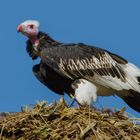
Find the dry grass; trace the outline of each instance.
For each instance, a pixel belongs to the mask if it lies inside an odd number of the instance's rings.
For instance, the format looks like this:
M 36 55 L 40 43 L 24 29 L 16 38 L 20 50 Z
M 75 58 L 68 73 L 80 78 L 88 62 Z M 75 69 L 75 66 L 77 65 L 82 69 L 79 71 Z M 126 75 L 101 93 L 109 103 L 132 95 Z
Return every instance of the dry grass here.
M 100 110 L 84 108 L 79 109 L 73 108 L 68 108 L 64 101 L 60 101 L 51 105 L 48 105 L 44 102 L 38 103 L 40 104 L 35 105 L 34 109 L 25 108 L 22 112 L 14 114 L 10 114 L 0 119 L 0 139 L 5 140 L 63 140 L 61 139 L 68 140 L 124 140 L 140 140 L 140 125 L 134 123 L 133 120 L 125 116 L 124 113 L 125 109 L 124 108 L 120 111 L 114 112 L 107 110 Z

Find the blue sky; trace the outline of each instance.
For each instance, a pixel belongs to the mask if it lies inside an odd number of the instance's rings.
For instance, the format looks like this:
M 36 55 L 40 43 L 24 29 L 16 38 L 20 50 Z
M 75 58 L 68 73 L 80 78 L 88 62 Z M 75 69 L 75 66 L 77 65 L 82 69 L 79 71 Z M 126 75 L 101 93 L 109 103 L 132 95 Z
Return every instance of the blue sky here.
M 40 1 L 30 0 L 26 0 L 22 1 L 16 0 L 11 1 L 7 0 L 2 0 L 0 3 L 0 46 L 1 50 L 0 61 L 1 66 L 0 69 L 0 111 L 20 111 L 21 106 L 33 104 L 37 101 L 43 100 L 47 100 L 48 102 L 52 102 L 59 99 L 59 96 L 53 93 L 38 81 L 37 81 L 32 72 L 32 66 L 39 61 L 32 61 L 28 56 L 25 49 L 25 44 L 26 38 L 16 32 L 17 25 L 23 21 L 29 19 L 36 19 L 40 21 L 41 25 L 41 30 L 46 32 L 50 34 L 53 38 L 62 42 L 68 43 L 75 42 L 81 42 L 101 47 L 118 54 L 140 67 L 140 15 L 139 17 L 140 10 L 139 6 L 140 2 L 139 0 L 131 1 L 133 0 L 119 0 L 115 1 L 109 0 L 72 0 L 68 1 L 64 0 L 44 0 Z M 122 108 L 124 106 L 128 107 L 126 111 L 136 116 L 140 116 L 139 114 L 130 108 L 120 99 L 112 97 L 100 97 L 96 105 L 100 107 Z

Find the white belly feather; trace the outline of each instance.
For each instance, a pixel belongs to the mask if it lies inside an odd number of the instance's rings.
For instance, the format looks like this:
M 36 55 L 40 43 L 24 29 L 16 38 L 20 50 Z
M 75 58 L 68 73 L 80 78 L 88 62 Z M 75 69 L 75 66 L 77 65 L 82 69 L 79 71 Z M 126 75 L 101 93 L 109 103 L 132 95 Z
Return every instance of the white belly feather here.
M 82 79 L 80 79 L 80 83 L 78 84 L 78 88 L 76 88 L 75 93 L 75 97 L 78 102 L 83 105 L 87 104 L 90 105 L 91 105 L 94 100 L 94 103 L 97 99 L 97 93 L 96 95 L 97 90 L 96 86 L 90 82 L 86 80 Z

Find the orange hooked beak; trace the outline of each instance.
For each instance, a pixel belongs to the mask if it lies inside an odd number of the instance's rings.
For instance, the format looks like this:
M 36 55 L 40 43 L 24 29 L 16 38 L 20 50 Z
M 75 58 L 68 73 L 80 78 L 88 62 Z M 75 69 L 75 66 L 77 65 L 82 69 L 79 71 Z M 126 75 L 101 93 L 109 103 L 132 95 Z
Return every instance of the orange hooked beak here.
M 20 33 L 18 32 L 23 32 L 23 28 L 20 24 L 17 28 L 17 32 Z

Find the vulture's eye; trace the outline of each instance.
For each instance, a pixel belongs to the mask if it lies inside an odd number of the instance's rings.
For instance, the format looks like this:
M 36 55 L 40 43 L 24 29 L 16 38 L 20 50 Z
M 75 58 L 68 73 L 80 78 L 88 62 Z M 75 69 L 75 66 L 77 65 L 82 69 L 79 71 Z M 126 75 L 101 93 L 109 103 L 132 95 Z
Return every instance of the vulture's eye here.
M 30 29 L 33 29 L 34 27 L 34 25 L 30 25 Z

